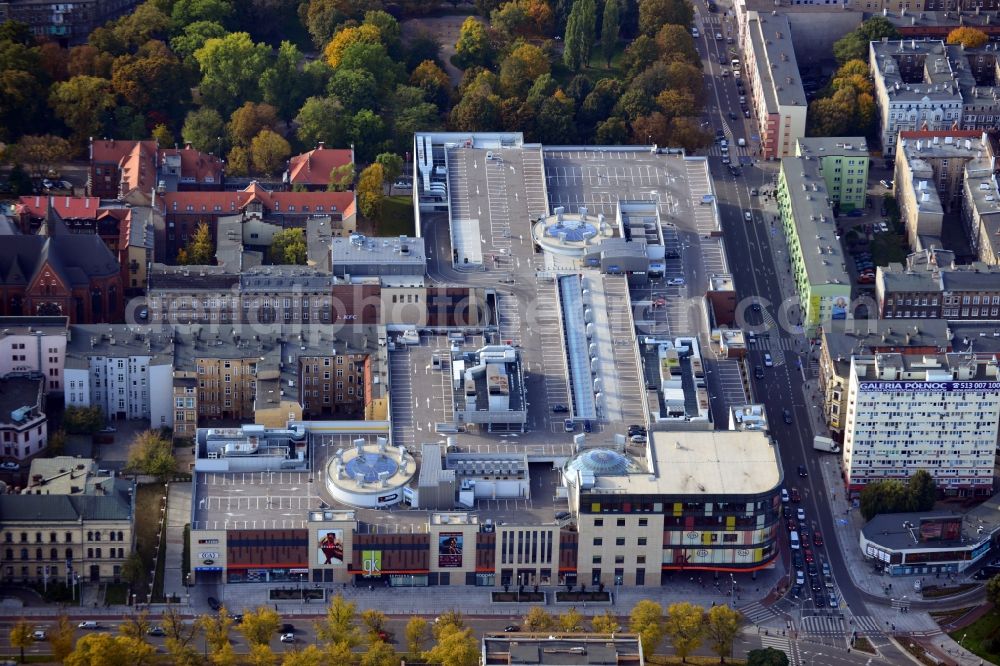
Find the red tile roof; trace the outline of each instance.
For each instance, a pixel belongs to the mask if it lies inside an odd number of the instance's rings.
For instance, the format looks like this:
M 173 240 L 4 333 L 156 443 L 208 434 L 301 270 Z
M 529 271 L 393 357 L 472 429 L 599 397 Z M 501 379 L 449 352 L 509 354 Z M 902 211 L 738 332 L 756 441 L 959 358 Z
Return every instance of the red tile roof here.
M 100 212 L 99 205 L 101 200 L 97 197 L 82 197 L 52 196 L 53 204 L 56 211 L 62 219 L 97 219 Z M 49 196 L 21 196 L 15 209 L 18 214 L 26 213 L 33 218 L 40 219 L 46 216 L 48 209 Z
M 310 214 L 336 212 L 348 217 L 355 212 L 354 192 L 270 192 L 255 181 L 242 191 L 234 192 L 207 191 L 203 192 L 170 192 L 162 194 L 163 208 L 167 214 L 175 212 L 212 213 L 229 214 L 240 210 L 253 201 L 260 201 L 268 212 L 287 213 L 299 213 L 306 212 Z M 189 205 L 194 208 L 190 211 L 186 210 Z M 303 210 L 303 206 L 308 206 L 308 211 Z
M 188 146 L 182 149 L 165 149 L 160 151 L 161 157 L 179 155 L 181 159 L 181 179 L 193 179 L 198 183 L 221 183 L 223 168 L 222 160 L 216 156 L 203 153 Z
M 289 180 L 290 184 L 313 185 L 328 185 L 330 172 L 336 167 L 351 163 L 353 160 L 352 149 L 330 149 L 321 145 L 314 150 L 292 157 L 289 162 Z
M 157 147 L 155 141 L 140 141 L 135 143 L 134 147 L 123 159 L 120 165 L 122 185 L 122 194 L 137 190 L 146 194 L 150 194 L 157 184 Z

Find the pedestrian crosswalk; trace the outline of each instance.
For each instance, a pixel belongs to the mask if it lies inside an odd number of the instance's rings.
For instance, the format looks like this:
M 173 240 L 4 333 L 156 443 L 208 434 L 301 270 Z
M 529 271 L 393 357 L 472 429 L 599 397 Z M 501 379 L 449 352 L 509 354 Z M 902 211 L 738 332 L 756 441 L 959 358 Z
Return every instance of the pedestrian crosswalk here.
M 808 635 L 817 636 L 823 636 L 844 637 L 847 633 L 843 617 L 838 615 L 834 616 L 830 615 L 818 616 L 804 616 L 801 621 L 801 632 Z
M 860 633 L 868 634 L 881 633 L 885 627 L 881 625 L 878 618 L 871 616 L 854 616 L 852 628 Z
M 714 144 L 707 149 L 708 156 L 720 157 L 724 155 L 729 155 L 731 159 L 732 159 L 738 156 L 751 156 L 752 154 L 750 146 L 740 146 L 730 143 L 727 152 L 723 152 L 720 144 Z
M 763 648 L 773 648 L 782 652 L 788 656 L 790 666 L 796 666 L 800 663 L 798 658 L 798 654 L 790 640 L 786 637 L 770 635 L 761 635 L 760 639 Z
M 797 348 L 795 339 L 773 334 L 767 336 L 763 336 L 758 334 L 756 340 L 748 345 L 752 349 L 756 349 L 764 351 L 776 351 L 780 350 L 793 351 Z
M 738 608 L 741 613 L 750 623 L 757 624 L 773 618 L 779 617 L 779 614 L 771 608 L 764 605 L 757 601 Z

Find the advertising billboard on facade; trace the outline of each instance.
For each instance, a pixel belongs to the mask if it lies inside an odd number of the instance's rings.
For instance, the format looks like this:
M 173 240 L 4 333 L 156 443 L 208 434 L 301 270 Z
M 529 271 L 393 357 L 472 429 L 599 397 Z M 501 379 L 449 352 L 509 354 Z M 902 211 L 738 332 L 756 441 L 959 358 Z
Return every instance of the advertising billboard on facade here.
M 454 533 L 443 533 L 439 534 L 438 558 L 438 566 L 442 568 L 457 568 L 462 566 L 463 546 L 464 534 L 456 532 Z
M 324 565 L 339 565 L 344 563 L 344 533 L 342 529 L 322 529 L 317 531 L 317 564 L 321 566 Z

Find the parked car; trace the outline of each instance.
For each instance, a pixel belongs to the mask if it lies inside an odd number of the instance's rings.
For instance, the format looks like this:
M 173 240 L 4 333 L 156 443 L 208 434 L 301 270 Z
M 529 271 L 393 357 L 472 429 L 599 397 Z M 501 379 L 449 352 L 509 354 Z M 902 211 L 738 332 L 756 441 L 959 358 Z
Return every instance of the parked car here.
M 217 611 L 222 607 L 218 599 L 214 597 L 208 597 L 207 602 L 211 610 Z
M 573 432 L 575 429 L 575 422 L 571 419 L 564 419 L 564 428 L 565 432 Z
M 593 429 L 592 422 L 589 420 L 584 420 L 584 432 L 587 433 L 591 433 Z
M 17 471 L 21 468 L 18 462 L 5 461 L 5 462 L 0 463 L 0 469 L 7 471 Z
M 295 638 L 294 634 L 288 633 L 280 635 L 280 643 L 294 643 L 296 639 Z
M 568 407 L 563 404 L 556 404 L 552 406 L 552 411 L 555 413 L 564 413 L 568 412 Z
M 633 424 L 628 426 L 628 432 L 627 430 L 629 436 L 637 434 L 646 434 L 646 429 L 643 425 Z

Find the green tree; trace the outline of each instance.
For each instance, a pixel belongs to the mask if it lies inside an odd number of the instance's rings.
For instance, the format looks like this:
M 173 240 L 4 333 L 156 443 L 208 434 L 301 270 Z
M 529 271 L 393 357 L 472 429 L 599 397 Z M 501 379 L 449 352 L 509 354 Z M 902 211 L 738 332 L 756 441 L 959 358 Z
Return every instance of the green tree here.
M 494 55 L 494 50 L 485 26 L 474 17 L 470 16 L 463 22 L 458 39 L 455 46 L 456 52 L 456 64 L 463 68 L 475 65 L 487 66 L 492 62 Z
M 345 191 L 349 189 L 354 182 L 356 174 L 354 162 L 334 167 L 331 171 L 329 176 L 328 191 Z
M 620 625 L 618 619 L 610 610 L 606 610 L 605 612 L 599 615 L 594 615 L 591 621 L 592 628 L 595 633 L 604 634 L 618 633 L 620 630 Z
M 438 636 L 435 645 L 423 655 L 424 661 L 445 666 L 478 666 L 480 658 L 479 641 L 472 634 L 471 629 L 463 629 L 452 624 L 448 624 L 437 631 Z
M 866 521 L 881 513 L 893 513 L 910 511 L 910 503 L 906 485 L 895 479 L 870 482 L 862 489 L 860 499 L 860 510 Z
M 784 652 L 771 647 L 752 650 L 747 653 L 747 666 L 789 666 L 790 663 L 788 655 Z
M 103 427 L 105 423 L 103 412 L 99 406 L 84 407 L 68 406 L 65 410 L 63 416 L 63 426 L 68 433 L 75 434 L 94 434 Z
M 937 499 L 937 490 L 936 485 L 930 473 L 926 470 L 921 469 L 915 472 L 908 481 L 907 486 L 907 491 L 912 511 L 927 511 L 932 510 Z
M 704 621 L 704 610 L 699 606 L 686 602 L 678 602 L 673 604 L 668 608 L 663 626 L 665 633 L 669 638 L 677 655 L 681 657 L 682 663 L 686 661 L 686 657 L 700 646 L 705 636 Z
M 516 47 L 501 63 L 499 80 L 502 93 L 506 96 L 523 97 L 536 79 L 550 72 L 550 65 L 547 57 L 541 49 L 531 44 L 523 43 Z
M 658 60 L 660 56 L 659 49 L 654 38 L 647 35 L 640 35 L 626 47 L 621 65 L 627 79 L 632 79 L 637 76 Z
M 68 161 L 73 155 L 73 149 L 69 142 L 60 137 L 51 135 L 27 135 L 21 137 L 14 145 L 9 147 L 6 156 L 9 160 L 26 165 L 33 177 L 43 178 L 49 170 L 64 162 Z
M 57 661 L 64 663 L 69 654 L 73 651 L 75 643 L 75 626 L 65 614 L 60 614 L 57 618 L 54 624 L 48 627 L 46 633 L 46 639 L 51 647 L 53 657 Z
M 184 248 L 179 251 L 176 262 L 180 265 L 208 265 L 214 262 L 215 250 L 209 227 L 206 223 L 200 223 Z
M 374 109 L 379 107 L 380 95 L 378 82 L 374 74 L 363 69 L 341 68 L 334 72 L 327 86 L 328 92 L 335 97 L 348 113 L 352 114 L 365 109 Z
M 269 129 L 264 129 L 251 141 L 250 154 L 255 170 L 266 175 L 272 175 L 285 163 L 291 154 L 291 148 L 287 140 L 275 132 Z
M 427 639 L 429 633 L 428 622 L 420 616 L 412 616 L 408 621 L 405 630 L 405 634 L 407 650 L 410 655 L 419 655 L 422 649 L 424 643 Z
M 283 120 L 290 121 L 301 107 L 311 90 L 311 76 L 302 68 L 303 55 L 292 42 L 282 41 L 273 64 L 264 71 L 261 81 L 261 87 L 264 101 L 275 107 Z
M 655 39 L 662 60 L 668 62 L 676 60 L 681 60 L 700 67 L 700 56 L 695 46 L 694 40 L 690 32 L 683 26 L 671 24 L 666 24 L 658 32 Z
M 197 110 L 190 111 L 186 117 L 181 131 L 181 135 L 184 142 L 189 143 L 197 150 L 208 153 L 222 155 L 222 139 L 226 136 L 224 120 L 216 110 L 208 107 L 203 107 Z
M 234 14 L 234 6 L 227 0 L 176 0 L 173 5 L 171 13 L 171 20 L 176 30 L 182 30 L 187 26 L 197 22 L 210 22 L 225 26 Z
M 425 60 L 414 69 L 410 77 L 410 85 L 415 86 L 424 91 L 426 101 L 436 104 L 439 109 L 447 108 L 451 95 L 451 83 L 447 73 L 431 60 Z
M 171 39 L 170 46 L 173 52 L 179 57 L 186 60 L 193 57 L 194 52 L 201 48 L 209 39 L 224 37 L 227 33 L 226 28 L 219 23 L 212 21 L 196 21 L 185 26 L 182 32 Z
M 403 160 L 398 154 L 386 152 L 376 155 L 375 162 L 382 165 L 384 174 L 385 182 L 390 183 L 396 180 L 402 172 L 403 168 Z
M 18 649 L 20 653 L 20 662 L 25 664 L 25 648 L 30 647 L 34 642 L 32 625 L 22 618 L 13 625 L 9 632 L 8 637 L 11 647 Z
M 371 44 L 381 44 L 381 34 L 377 26 L 371 25 L 361 25 L 359 26 L 348 26 L 337 32 L 324 49 L 324 56 L 328 64 L 335 69 L 341 65 L 344 53 L 350 46 L 360 43 Z
M 171 442 L 160 435 L 159 431 L 147 430 L 138 434 L 130 445 L 126 469 L 134 473 L 152 475 L 158 477 L 161 481 L 169 479 L 176 472 L 176 460 L 173 454 Z
M 585 618 L 582 614 L 577 611 L 574 607 L 558 616 L 558 623 L 562 631 L 569 632 L 580 632 L 584 631 L 583 627 Z
M 83 146 L 90 136 L 99 135 L 104 114 L 115 106 L 115 95 L 110 81 L 90 76 L 76 76 L 64 82 L 54 84 L 49 95 L 49 103 L 55 113 L 72 131 L 74 142 L 77 146 Z
M 350 121 L 349 137 L 353 143 L 356 157 L 363 162 L 372 160 L 385 146 L 386 129 L 384 120 L 372 110 L 363 109 L 356 113 Z
M 259 101 L 261 97 L 260 82 L 269 60 L 269 47 L 265 44 L 255 44 L 246 32 L 230 33 L 223 38 L 210 38 L 193 54 L 203 76 L 199 87 L 203 100 L 210 106 L 228 112 L 232 110 L 242 101 Z
M 124 51 L 135 51 L 151 40 L 166 35 L 170 26 L 170 18 L 153 2 L 143 2 L 134 9 L 114 22 L 112 32 Z
M 145 568 L 141 557 L 137 551 L 131 551 L 122 566 L 121 575 L 121 579 L 133 586 L 142 580 L 145 572 Z
M 850 60 L 858 59 L 867 62 L 869 53 L 869 44 L 873 41 L 880 41 L 884 37 L 890 40 L 901 39 L 901 35 L 892 23 L 887 18 L 876 16 L 865 21 L 856 29 L 834 43 L 833 52 L 837 62 L 842 64 Z
M 570 71 L 576 71 L 589 63 L 595 37 L 596 17 L 596 4 L 594 0 L 574 0 L 567 22 L 564 43 L 563 62 Z
M 382 165 L 376 163 L 371 165 L 361 172 L 356 190 L 358 206 L 362 214 L 367 218 L 371 220 L 377 219 L 380 213 L 384 197 L 383 192 L 384 172 Z
M 705 617 L 704 632 L 713 652 L 720 657 L 720 663 L 724 663 L 727 656 L 732 656 L 733 644 L 739 632 L 744 619 L 740 612 L 726 605 L 717 605 L 710 608 Z
M 620 31 L 621 21 L 621 7 L 620 0 L 606 0 L 602 18 L 601 41 L 602 51 L 606 61 L 606 65 L 609 69 L 611 60 L 617 48 Z
M 314 147 L 321 141 L 328 145 L 335 146 L 344 144 L 347 133 L 343 117 L 344 113 L 344 107 L 338 100 L 332 97 L 310 97 L 304 103 L 295 119 L 298 127 L 296 131 L 299 142 L 306 147 Z
M 625 143 L 628 134 L 627 127 L 624 120 L 617 116 L 613 116 L 598 124 L 595 130 L 595 141 L 600 145 L 616 145 Z
M 245 613 L 243 620 L 237 628 L 250 645 L 269 645 L 271 639 L 281 626 L 281 618 L 275 610 L 267 606 L 260 606 L 255 609 Z
M 329 645 L 338 644 L 347 644 L 349 648 L 360 643 L 360 638 L 355 624 L 356 616 L 356 606 L 354 602 L 349 602 L 339 595 L 334 596 L 329 605 L 325 617 L 315 623 L 316 635 L 319 640 Z
M 639 0 L 639 25 L 644 33 L 651 36 L 656 34 L 666 24 L 674 24 L 688 27 L 692 22 L 694 14 L 692 5 L 686 0 Z
M 304 230 L 300 228 L 287 228 L 277 232 L 273 236 L 269 251 L 270 263 L 277 265 L 305 265 L 307 258 L 307 247 Z
M 664 618 L 662 608 L 659 604 L 650 600 L 640 600 L 633 608 L 630 615 L 630 630 L 639 636 L 644 654 L 652 655 L 665 634 Z
M 400 662 L 400 658 L 392 647 L 386 642 L 377 638 L 372 640 L 368 649 L 362 656 L 360 662 L 360 666 L 397 666 Z
M 33 43 L 33 37 L 31 33 L 30 27 L 27 23 L 20 21 L 9 19 L 0 24 L 0 42 L 7 41 L 17 44 L 28 46 Z
M 989 579 L 985 587 L 986 593 L 986 599 L 995 606 L 1000 606 L 1000 574 L 998 574 Z

